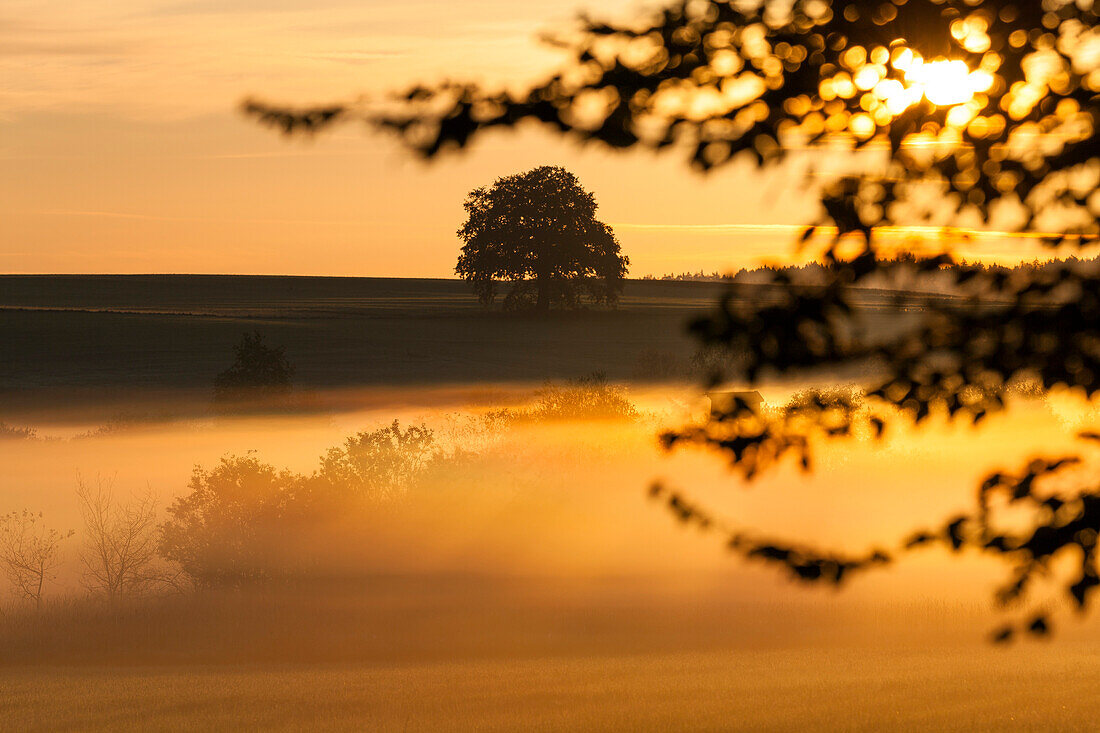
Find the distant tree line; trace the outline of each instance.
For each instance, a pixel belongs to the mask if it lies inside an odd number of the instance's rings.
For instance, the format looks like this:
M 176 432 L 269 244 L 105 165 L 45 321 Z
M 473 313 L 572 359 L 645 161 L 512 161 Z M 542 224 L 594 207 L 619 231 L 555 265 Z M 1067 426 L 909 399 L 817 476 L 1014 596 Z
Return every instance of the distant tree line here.
M 824 263 L 811 261 L 797 264 L 781 265 L 765 265 L 725 272 L 700 270 L 695 272 L 669 273 L 661 275 L 644 275 L 640 279 L 646 281 L 744 282 L 772 282 L 779 274 L 797 282 L 825 281 L 831 266 Z M 945 262 L 939 266 L 938 271 L 943 273 L 970 272 L 1008 276 L 1015 274 L 1031 275 L 1064 267 L 1100 267 L 1100 257 L 1084 258 L 1070 255 L 1040 259 L 1036 258 L 1011 265 L 978 260 L 970 261 L 961 258 L 956 261 Z M 883 260 L 895 266 L 909 265 L 915 268 L 920 264 L 921 258 L 909 252 L 900 252 Z

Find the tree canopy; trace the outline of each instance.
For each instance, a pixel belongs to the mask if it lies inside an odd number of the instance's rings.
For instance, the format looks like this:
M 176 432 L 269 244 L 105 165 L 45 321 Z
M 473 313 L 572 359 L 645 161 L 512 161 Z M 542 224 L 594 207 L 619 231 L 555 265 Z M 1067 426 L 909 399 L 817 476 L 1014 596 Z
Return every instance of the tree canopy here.
M 721 451 L 750 480 L 789 456 L 810 470 L 814 445 L 863 431 L 882 437 L 897 422 L 923 423 L 934 415 L 976 423 L 1005 408 L 1007 391 L 1024 380 L 1043 390 L 1063 387 L 1090 399 L 1100 390 L 1100 272 L 1068 264 L 1009 275 L 956 262 L 950 253 L 966 232 L 948 228 L 930 252 L 922 241 L 915 260 L 890 257 L 883 227 L 920 224 L 997 227 L 1022 232 L 1058 251 L 1100 242 L 1100 149 L 1095 145 L 1100 79 L 1096 10 L 1091 0 L 797 0 L 677 1 L 618 25 L 582 17 L 573 32 L 556 39 L 573 57 L 558 73 L 517 95 L 459 82 L 413 88 L 394 107 L 365 110 L 350 104 L 294 111 L 249 101 L 247 111 L 287 131 L 312 130 L 361 112 L 425 157 L 464 147 L 480 132 L 533 120 L 580 141 L 612 147 L 678 151 L 703 172 L 744 159 L 765 170 L 813 149 L 848 149 L 859 163 L 856 173 L 816 183 L 822 206 L 797 242 L 827 265 L 825 279 L 809 287 L 777 272 L 767 298 L 736 297 L 734 290 L 691 329 L 703 344 L 728 356 L 709 381 L 733 378 L 755 383 L 771 375 L 813 376 L 855 366 L 870 375 L 860 407 L 842 397 L 806 398 L 769 417 L 740 402 L 701 425 L 665 435 L 668 447 L 695 442 Z M 660 485 L 652 491 L 682 520 L 727 533 L 730 551 L 785 568 L 802 581 L 842 583 L 856 571 L 887 565 L 900 553 L 930 543 L 991 553 L 1011 569 L 998 601 L 1021 609 L 1022 619 L 1003 626 L 994 637 L 1004 641 L 1019 631 L 1047 634 L 1049 604 L 1027 598 L 1035 579 L 1064 557 L 1073 568 L 1062 582 L 1069 604 L 1085 610 L 1100 584 L 1096 547 L 1100 521 L 1100 490 L 1070 446 L 1064 456 L 1038 456 L 988 477 L 977 489 L 973 509 L 886 547 L 853 556 L 725 527 L 681 491 Z M 912 325 L 875 338 L 861 324 L 855 289 L 869 278 L 903 272 L 911 279 L 951 272 L 959 298 L 927 300 Z M 1001 523 L 1001 513 L 1015 510 L 1016 523 Z
M 464 203 L 468 218 L 457 233 L 464 243 L 455 272 L 471 283 L 482 305 L 493 303 L 499 279 L 513 282 L 505 301 L 506 310 L 532 305 L 537 311 L 548 311 L 551 306 L 576 307 L 586 298 L 597 303 L 614 303 L 621 291 L 628 261 L 622 254 L 611 227 L 595 218 L 597 202 L 572 173 L 558 166 L 541 166 L 531 170 L 497 179 L 491 186 L 472 190 Z

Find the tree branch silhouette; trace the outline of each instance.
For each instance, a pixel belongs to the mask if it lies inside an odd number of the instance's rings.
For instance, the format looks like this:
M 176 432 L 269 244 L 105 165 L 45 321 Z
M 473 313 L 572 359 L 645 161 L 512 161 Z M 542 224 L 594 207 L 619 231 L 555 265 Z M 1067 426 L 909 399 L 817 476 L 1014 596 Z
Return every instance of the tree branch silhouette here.
M 815 247 L 824 266 L 822 282 L 807 286 L 778 271 L 767 288 L 748 292 L 733 286 L 711 314 L 690 325 L 693 335 L 728 358 L 707 376 L 711 385 L 732 378 L 754 383 L 774 375 L 802 375 L 855 365 L 881 377 L 870 380 L 863 411 L 836 404 L 804 404 L 770 422 L 746 404 L 663 438 L 668 447 L 697 442 L 721 452 L 749 479 L 790 454 L 809 471 L 814 436 L 844 437 L 860 426 L 882 437 L 897 420 L 922 424 L 936 413 L 975 424 L 1004 409 L 1007 389 L 1024 380 L 1044 390 L 1065 386 L 1089 399 L 1100 390 L 1100 273 L 1077 262 L 1033 271 L 993 272 L 954 261 L 947 238 L 943 251 L 900 262 L 886 251 L 879 228 L 934 222 L 993 221 L 1009 212 L 1013 231 L 1029 232 L 1053 250 L 1100 244 L 1100 149 L 1095 144 L 1100 68 L 1095 48 L 1097 11 L 1091 3 L 1008 0 L 878 0 L 862 3 L 821 0 L 736 2 L 676 1 L 621 24 L 581 17 L 572 33 L 556 40 L 572 59 L 545 81 L 517 94 L 457 81 L 413 88 L 384 108 L 363 111 L 343 105 L 297 110 L 248 101 L 244 111 L 287 132 L 319 130 L 341 119 L 363 116 L 426 159 L 463 148 L 484 131 L 534 122 L 568 138 L 609 148 L 673 151 L 702 173 L 743 160 L 768 171 L 808 149 L 847 149 L 865 164 L 859 175 L 838 176 L 819 186 L 821 210 L 795 243 L 801 250 Z M 1034 493 L 1037 480 L 1069 463 L 1034 463 L 1017 478 L 984 483 L 975 513 L 951 519 L 921 540 L 997 552 L 1013 565 L 1018 585 L 1001 597 L 1021 597 L 1033 573 L 1057 554 L 1081 553 L 1081 575 L 1069 588 L 1074 606 L 1087 608 L 1096 586 L 1094 546 L 1100 524 L 1095 490 L 1086 485 L 1059 497 Z M 887 336 L 872 334 L 861 318 L 858 286 L 873 277 L 941 275 L 950 272 L 959 297 L 928 299 Z M 856 560 L 738 534 L 733 549 L 748 557 L 785 565 L 801 578 L 838 582 L 855 570 L 883 564 L 874 551 Z M 1004 492 L 1035 511 L 1029 538 L 992 533 L 984 500 Z M 708 517 L 677 493 L 657 492 L 684 521 Z M 1047 613 L 1039 611 L 1022 628 L 1035 635 L 1049 632 Z M 1015 633 L 1007 627 L 996 636 L 1005 641 Z

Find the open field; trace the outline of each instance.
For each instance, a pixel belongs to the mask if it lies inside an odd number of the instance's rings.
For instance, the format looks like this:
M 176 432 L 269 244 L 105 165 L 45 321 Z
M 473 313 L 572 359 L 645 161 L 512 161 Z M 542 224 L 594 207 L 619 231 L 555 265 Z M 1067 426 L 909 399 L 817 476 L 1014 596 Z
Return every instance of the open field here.
M 714 303 L 721 287 L 710 283 L 667 283 L 629 282 L 620 309 L 556 315 L 549 319 L 484 311 L 462 281 L 353 278 L 161 276 L 101 277 L 6 277 L 0 277 L 0 330 L 6 346 L 0 367 L 0 386 L 139 385 L 169 387 L 207 387 L 243 330 L 260 329 L 271 343 L 284 344 L 303 384 L 317 386 L 541 379 L 576 375 L 602 368 L 621 378 L 629 378 L 640 353 L 647 349 L 686 349 L 683 321 Z
M 308 389 L 381 386 L 469 385 L 573 378 L 602 371 L 612 380 L 667 381 L 670 366 L 686 379 L 696 344 L 683 332 L 686 321 L 713 306 L 725 285 L 699 282 L 628 281 L 618 309 L 556 314 L 549 318 L 484 311 L 460 280 L 217 276 L 0 276 L 0 420 L 37 419 L 46 405 L 63 403 L 70 410 L 86 405 L 100 420 L 143 398 L 203 406 L 209 401 L 213 377 L 231 362 L 233 345 L 245 331 L 260 330 L 269 344 L 285 346 L 299 386 Z M 893 294 L 868 290 L 867 307 L 870 313 L 885 305 Z M 767 297 L 767 286 L 737 285 L 741 297 Z
M 299 387 L 434 385 L 562 379 L 604 370 L 613 379 L 645 378 L 643 359 L 646 352 L 677 355 L 686 362 L 694 347 L 682 332 L 686 319 L 714 302 L 718 289 L 714 284 L 630 282 L 620 310 L 557 315 L 549 320 L 482 310 L 463 282 L 444 280 L 398 280 L 358 278 L 155 276 L 4 277 L 0 279 L 0 394 L 8 421 L 28 412 L 31 420 L 47 402 L 89 406 L 101 419 L 124 404 L 153 394 L 160 401 L 208 404 L 213 377 L 232 361 L 232 346 L 245 331 L 260 330 L 269 344 L 284 345 Z
M 489 435 L 476 457 L 411 493 L 402 505 L 327 531 L 320 562 L 334 573 L 328 583 L 280 592 L 175 596 L 114 608 L 81 594 L 72 545 L 44 610 L 31 616 L 7 609 L 0 623 L 0 730 L 353 729 L 395 730 L 975 730 L 1092 730 L 1100 649 L 1095 620 L 1062 615 L 1053 640 L 994 647 L 986 639 L 1000 617 L 988 600 L 1004 569 L 975 558 L 951 559 L 940 550 L 916 555 L 885 571 L 858 578 L 842 591 L 798 586 L 772 569 L 730 559 L 717 538 L 680 526 L 644 496 L 646 481 L 665 474 L 737 522 L 853 549 L 894 538 L 957 507 L 984 471 L 1001 464 L 1025 427 L 1058 446 L 1087 415 L 1061 413 L 1054 405 L 1030 402 L 968 442 L 961 427 L 898 435 L 880 446 L 861 442 L 822 451 L 814 477 L 781 470 L 746 488 L 710 456 L 659 453 L 652 437 L 659 426 L 685 418 L 657 389 L 630 393 L 653 417 L 640 422 L 532 423 Z M 260 459 L 303 472 L 351 430 L 385 424 L 392 409 L 333 416 L 275 416 L 143 425 L 83 438 L 5 442 L 0 450 L 9 474 L 3 507 L 42 509 L 55 527 L 80 526 L 72 495 L 77 474 L 111 476 L 122 491 L 151 485 L 164 505 L 183 493 L 192 464 L 213 465 L 221 455 L 255 450 Z M 410 421 L 419 413 L 444 434 L 453 403 L 431 411 L 406 406 L 399 417 Z M 896 465 L 921 465 L 922 471 L 896 472 Z
M 805 729 L 847 731 L 1095 731 L 1095 680 L 1100 673 L 1100 654 L 1095 650 L 1037 650 L 997 653 L 988 650 L 830 651 L 800 649 L 761 652 L 572 657 L 385 666 L 82 669 L 56 668 L 0 673 L 5 692 L 0 707 L 4 730 L 363 730 L 396 731 L 477 730 L 789 731 Z

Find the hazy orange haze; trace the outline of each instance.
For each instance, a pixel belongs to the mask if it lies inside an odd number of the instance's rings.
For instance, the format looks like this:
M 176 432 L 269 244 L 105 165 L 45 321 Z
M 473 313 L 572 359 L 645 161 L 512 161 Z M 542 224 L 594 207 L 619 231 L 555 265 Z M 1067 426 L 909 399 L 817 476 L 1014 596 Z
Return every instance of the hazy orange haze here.
M 246 94 L 287 103 L 324 102 L 450 76 L 499 82 L 532 79 L 552 68 L 559 58 L 535 40 L 539 32 L 560 27 L 583 5 L 574 0 L 516 3 L 503 0 L 443 3 L 422 0 L 126 0 L 53 3 L 9 0 L 0 11 L 0 272 L 211 272 L 451 277 L 465 192 L 505 174 L 545 163 L 566 165 L 597 195 L 603 219 L 615 225 L 635 276 L 685 270 L 730 269 L 788 252 L 794 227 L 812 218 L 814 207 L 800 176 L 761 175 L 739 164 L 706 179 L 688 171 L 680 158 L 581 150 L 537 130 L 491 136 L 468 152 L 427 167 L 411 159 L 391 140 L 350 124 L 311 140 L 287 140 L 241 117 L 235 109 Z M 1025 246 L 1017 239 L 979 244 L 980 255 L 1013 260 Z M 587 4 L 602 13 L 622 13 L 636 6 L 627 0 Z

